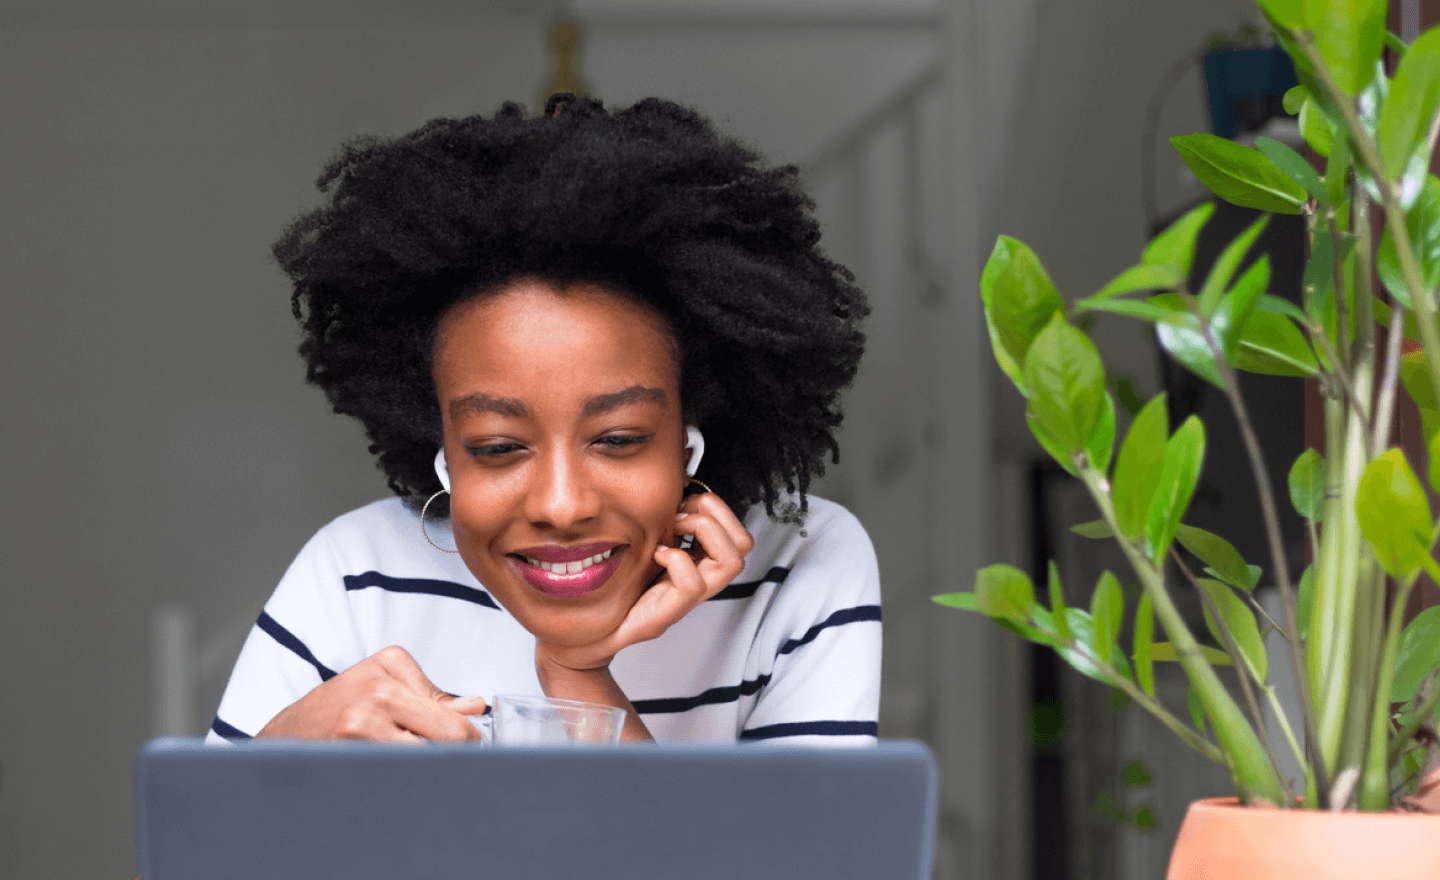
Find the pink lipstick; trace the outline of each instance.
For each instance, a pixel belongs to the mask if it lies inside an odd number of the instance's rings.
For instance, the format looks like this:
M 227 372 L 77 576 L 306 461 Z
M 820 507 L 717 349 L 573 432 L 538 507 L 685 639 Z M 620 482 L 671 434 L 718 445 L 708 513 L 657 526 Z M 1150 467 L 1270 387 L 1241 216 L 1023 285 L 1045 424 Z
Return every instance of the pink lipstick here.
M 594 543 L 570 546 L 552 545 L 528 548 L 509 554 L 512 564 L 532 587 L 547 595 L 563 598 L 573 598 L 586 595 L 600 588 L 617 568 L 625 546 L 611 543 Z

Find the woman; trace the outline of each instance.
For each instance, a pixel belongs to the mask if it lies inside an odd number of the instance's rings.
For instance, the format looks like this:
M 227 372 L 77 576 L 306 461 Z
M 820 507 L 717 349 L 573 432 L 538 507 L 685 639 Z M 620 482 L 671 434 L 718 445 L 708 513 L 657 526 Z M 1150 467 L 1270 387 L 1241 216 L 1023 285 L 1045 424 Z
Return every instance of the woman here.
M 327 168 L 319 182 L 327 203 L 292 223 L 274 249 L 290 278 L 309 379 L 325 391 L 336 412 L 359 417 L 396 496 L 344 515 L 317 533 L 292 564 L 245 643 L 210 734 L 213 741 L 275 736 L 411 741 L 476 739 L 469 719 L 496 693 L 537 693 L 625 708 L 625 740 L 776 741 L 863 745 L 876 737 L 880 649 L 878 574 L 868 538 L 852 515 L 805 492 L 835 447 L 839 391 L 853 379 L 864 342 L 857 323 L 869 310 L 847 271 L 821 256 L 817 224 L 790 168 L 771 169 L 692 111 L 654 99 L 611 113 L 594 101 L 556 95 L 537 119 L 508 104 L 492 118 L 437 120 L 397 140 L 353 142 Z

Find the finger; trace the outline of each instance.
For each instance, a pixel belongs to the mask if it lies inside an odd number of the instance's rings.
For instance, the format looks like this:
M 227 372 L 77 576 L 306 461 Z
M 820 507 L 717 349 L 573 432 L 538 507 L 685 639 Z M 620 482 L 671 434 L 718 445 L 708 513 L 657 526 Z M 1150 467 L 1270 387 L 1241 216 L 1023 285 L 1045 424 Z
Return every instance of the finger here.
M 720 523 L 707 515 L 698 515 L 688 519 L 685 523 L 677 525 L 677 529 L 694 534 L 702 554 L 695 560 L 703 582 L 702 589 L 708 594 L 718 591 L 740 574 L 744 567 L 744 554 L 736 544 L 731 533 Z
M 424 673 L 418 663 L 408 651 L 399 645 L 392 645 L 372 655 L 377 663 L 391 676 L 404 683 L 413 691 L 436 701 L 445 701 L 453 697 L 449 693 L 437 687 Z
M 372 699 L 396 726 L 431 741 L 456 741 L 480 739 L 479 732 L 462 713 L 431 697 L 416 692 L 405 683 L 396 679 L 378 681 L 372 691 Z M 446 703 L 452 702 L 446 696 Z
M 748 553 L 754 546 L 753 538 L 743 524 L 725 502 L 713 493 L 706 493 L 695 497 L 696 511 L 711 517 L 723 527 L 742 556 Z

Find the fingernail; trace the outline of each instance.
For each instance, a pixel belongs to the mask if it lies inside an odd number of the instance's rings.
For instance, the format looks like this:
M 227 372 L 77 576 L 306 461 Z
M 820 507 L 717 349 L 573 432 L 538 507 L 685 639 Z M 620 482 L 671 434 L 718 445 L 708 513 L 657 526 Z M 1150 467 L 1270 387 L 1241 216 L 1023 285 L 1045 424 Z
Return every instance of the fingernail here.
M 687 518 L 690 514 L 687 512 L 681 512 L 676 514 L 676 522 L 680 522 Z

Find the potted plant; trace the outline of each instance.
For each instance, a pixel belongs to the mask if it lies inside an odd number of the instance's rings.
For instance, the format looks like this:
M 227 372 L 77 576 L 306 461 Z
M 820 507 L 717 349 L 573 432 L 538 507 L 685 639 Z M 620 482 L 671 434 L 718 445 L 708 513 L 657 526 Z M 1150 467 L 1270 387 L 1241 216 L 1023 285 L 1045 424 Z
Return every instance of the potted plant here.
M 1424 485 L 1440 491 L 1440 336 L 1434 295 L 1440 283 L 1440 180 L 1427 172 L 1440 124 L 1440 28 L 1407 45 L 1385 31 L 1385 0 L 1259 0 L 1262 10 L 1294 64 L 1299 84 L 1284 96 L 1324 171 L 1278 141 L 1260 138 L 1252 149 L 1206 133 L 1171 140 L 1191 171 L 1221 199 L 1267 212 L 1305 215 L 1308 243 L 1301 304 L 1267 294 L 1270 268 L 1265 257 L 1240 271 L 1267 215 L 1224 248 L 1198 290 L 1186 288 L 1195 242 L 1214 204 L 1185 215 L 1147 245 L 1139 262 L 1092 295 L 1067 305 L 1028 246 L 1002 235 L 984 269 L 980 285 L 994 356 L 1027 401 L 1027 423 L 1043 448 L 1085 485 L 1101 516 L 1076 530 L 1118 542 L 1142 589 L 1123 651 L 1121 627 L 1128 614 L 1120 580 L 1106 572 L 1086 609 L 1067 607 L 1053 563 L 1043 602 L 1026 574 L 1005 564 L 982 568 L 973 591 L 935 597 L 943 605 L 977 611 L 1033 642 L 1052 647 L 1079 671 L 1120 689 L 1190 746 L 1229 770 L 1237 797 L 1192 804 L 1172 855 L 1170 877 L 1287 876 L 1300 865 L 1317 869 L 1293 876 L 1385 875 L 1374 859 L 1397 854 L 1405 876 L 1440 876 L 1440 815 L 1419 815 L 1435 804 L 1434 722 L 1440 698 L 1440 607 L 1405 621 L 1406 600 L 1422 572 L 1440 581 L 1434 547 L 1440 528 Z M 1226 394 L 1241 429 L 1259 495 L 1270 552 L 1261 572 L 1223 538 L 1182 522 L 1204 462 L 1205 426 L 1193 415 L 1172 432 L 1163 393 L 1140 409 L 1121 442 L 1100 354 L 1073 319 L 1097 310 L 1152 323 L 1167 355 Z M 1239 370 L 1317 380 L 1324 400 L 1325 454 L 1308 449 L 1286 474 L 1268 474 L 1236 377 Z M 1284 490 L 1309 529 L 1313 562 L 1303 573 L 1288 570 L 1281 543 L 1276 496 Z M 1401 387 L 1420 408 L 1429 464 L 1387 447 Z M 1287 715 L 1270 683 L 1263 631 L 1281 632 L 1300 693 L 1300 711 Z M 1191 684 L 1188 708 L 1162 705 L 1154 688 L 1154 663 L 1178 662 Z M 1202 644 L 1173 601 L 1177 590 L 1198 591 L 1212 644 Z M 1271 621 L 1252 594 L 1261 581 L 1278 586 L 1283 614 Z M 1281 770 L 1279 753 L 1290 751 L 1304 769 L 1297 785 Z M 1313 836 L 1284 845 L 1282 826 Z M 1335 822 L 1362 835 L 1350 849 Z M 1207 837 L 1222 825 L 1241 829 L 1229 839 Z M 1382 50 L 1399 57 L 1393 77 L 1386 73 Z M 1177 543 L 1204 565 L 1187 566 Z

